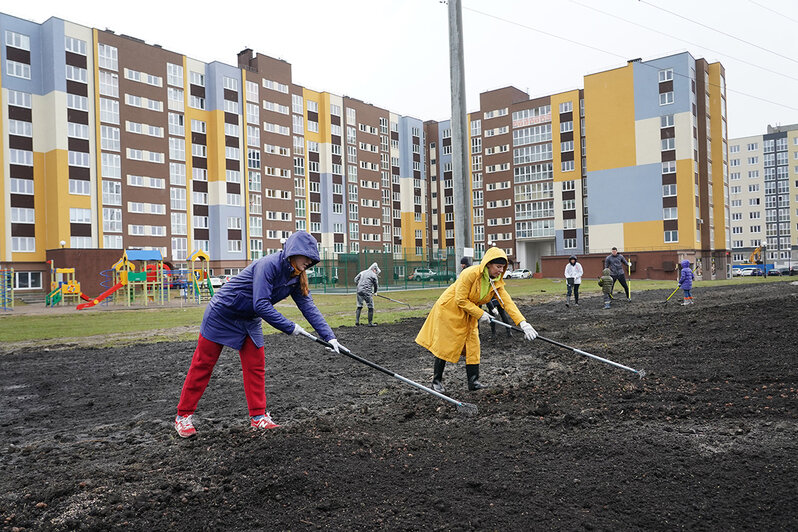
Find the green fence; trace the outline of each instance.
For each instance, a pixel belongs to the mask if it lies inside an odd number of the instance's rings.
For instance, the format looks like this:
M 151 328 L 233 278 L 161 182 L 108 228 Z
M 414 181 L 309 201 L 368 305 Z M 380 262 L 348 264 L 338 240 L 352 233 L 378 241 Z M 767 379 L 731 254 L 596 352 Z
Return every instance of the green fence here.
M 400 254 L 366 250 L 356 253 L 343 253 L 335 254 L 325 250 L 321 251 L 321 261 L 308 271 L 308 276 L 313 292 L 334 292 L 347 293 L 356 291 L 354 279 L 357 274 L 376 263 L 380 269 L 380 290 L 393 290 L 432 287 L 445 287 L 452 283 L 457 277 L 459 270 L 454 250 L 437 250 L 427 250 L 421 255 L 405 252 Z

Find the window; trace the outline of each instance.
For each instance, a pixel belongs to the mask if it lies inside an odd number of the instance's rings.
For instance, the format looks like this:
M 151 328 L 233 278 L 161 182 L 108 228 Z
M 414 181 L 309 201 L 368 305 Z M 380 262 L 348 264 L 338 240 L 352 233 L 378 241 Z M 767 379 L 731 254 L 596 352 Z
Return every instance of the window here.
M 15 61 L 8 59 L 6 61 L 6 73 L 10 76 L 26 79 L 31 79 L 31 66 L 28 64 Z
M 673 230 L 669 231 L 665 231 L 664 236 L 664 242 L 667 243 L 673 243 L 678 242 L 678 230 Z
M 668 185 L 663 185 L 663 197 L 667 197 L 676 196 L 677 194 L 677 188 L 676 184 L 672 184 Z
M 666 128 L 675 126 L 674 125 L 674 115 L 670 114 L 668 115 L 664 115 L 660 117 L 661 119 L 661 128 Z
M 7 46 L 16 48 L 28 51 L 30 51 L 30 36 L 7 30 L 5 33 L 5 43 Z M 84 56 L 85 54 L 85 41 L 84 43 Z
M 14 271 L 14 289 L 42 289 L 42 272 L 36 272 Z
M 659 70 L 658 75 L 658 81 L 661 83 L 667 81 L 673 80 L 673 69 L 671 68 L 672 69 L 667 69 Z
M 663 151 L 674 150 L 675 148 L 675 140 L 676 139 L 672 138 L 661 139 L 661 150 Z
M 667 208 L 663 208 L 663 220 L 669 220 L 678 219 L 678 212 L 676 207 L 671 207 Z
M 674 103 L 674 91 L 662 93 L 659 94 L 659 106 L 665 105 L 672 104 Z
M 118 53 L 117 48 L 104 44 L 99 44 L 98 49 L 99 67 L 110 70 L 118 71 Z

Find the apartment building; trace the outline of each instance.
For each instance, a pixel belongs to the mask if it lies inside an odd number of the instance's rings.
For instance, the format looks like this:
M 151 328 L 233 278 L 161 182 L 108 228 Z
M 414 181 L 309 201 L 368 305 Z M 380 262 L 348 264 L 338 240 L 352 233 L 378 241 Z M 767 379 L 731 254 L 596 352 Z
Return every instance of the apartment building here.
M 730 197 L 732 248 L 732 258 L 735 265 L 748 263 L 752 252 L 760 247 L 760 257 L 777 266 L 787 267 L 796 262 L 798 255 L 793 250 L 798 251 L 798 224 L 792 223 L 798 216 L 798 124 L 780 126 L 768 126 L 765 134 L 729 140 L 730 162 Z
M 634 60 L 622 67 L 585 76 L 584 88 L 534 99 L 512 86 L 480 94 L 480 109 L 470 114 L 471 184 L 475 249 L 493 245 L 503 248 L 516 267 L 535 269 L 543 257 L 608 253 L 613 246 L 625 251 L 651 254 L 648 274 L 669 269 L 676 259 L 687 258 L 704 263 L 710 276 L 728 274 L 727 239 L 729 225 L 725 87 L 724 67 L 684 53 L 648 61 Z M 434 188 L 435 173 L 430 165 L 430 199 L 445 211 L 448 195 L 446 166 L 441 167 L 444 188 Z M 434 141 L 446 149 L 447 123 L 438 124 L 441 136 L 427 135 L 431 161 Z M 434 224 L 431 231 L 433 246 L 451 246 L 450 242 L 436 234 Z M 437 158 L 446 164 L 445 151 Z
M 0 233 L 0 261 L 17 269 L 18 287 L 43 290 L 49 250 L 82 250 L 71 259 L 84 260 L 95 251 L 131 248 L 158 249 L 171 267 L 180 267 L 193 250 L 208 252 L 213 273 L 236 273 L 254 259 L 282 248 L 281 241 L 297 229 L 310 231 L 327 254 L 372 250 L 421 257 L 427 242 L 423 123 L 353 98 L 314 91 L 294 83 L 290 63 L 246 50 L 239 52 L 236 65 L 202 62 L 130 36 L 88 28 L 53 17 L 41 25 L 0 13 L 0 32 L 3 36 L 0 105 L 2 109 L 0 148 L 3 229 Z

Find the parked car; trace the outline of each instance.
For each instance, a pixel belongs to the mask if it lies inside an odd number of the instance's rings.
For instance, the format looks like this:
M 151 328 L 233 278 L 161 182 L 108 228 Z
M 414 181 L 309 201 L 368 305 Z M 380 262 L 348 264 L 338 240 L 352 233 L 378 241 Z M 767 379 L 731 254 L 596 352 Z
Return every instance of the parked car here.
M 428 268 L 416 268 L 409 277 L 410 280 L 417 281 L 423 281 L 427 282 L 432 281 L 454 281 L 457 275 L 453 272 L 438 272 Z
M 337 275 L 333 274 L 331 279 L 328 275 L 326 271 L 322 268 L 312 268 L 307 270 L 308 281 L 310 285 L 327 284 L 336 284 L 338 281 Z
M 733 268 L 732 269 L 732 276 L 734 277 L 743 275 L 742 274 L 742 268 L 735 267 Z
M 211 286 L 215 289 L 221 288 L 225 283 L 229 281 L 232 276 L 230 275 L 219 275 L 217 276 L 211 276 L 210 278 L 211 282 Z
M 788 275 L 788 271 L 790 271 L 786 268 L 773 268 L 767 272 L 767 276 L 775 276 Z
M 505 275 L 505 278 L 514 279 L 527 279 L 532 278 L 532 272 L 527 269 L 518 269 L 507 272 Z
M 743 276 L 762 276 L 762 272 L 759 268 L 749 267 L 747 268 L 743 268 L 740 275 Z

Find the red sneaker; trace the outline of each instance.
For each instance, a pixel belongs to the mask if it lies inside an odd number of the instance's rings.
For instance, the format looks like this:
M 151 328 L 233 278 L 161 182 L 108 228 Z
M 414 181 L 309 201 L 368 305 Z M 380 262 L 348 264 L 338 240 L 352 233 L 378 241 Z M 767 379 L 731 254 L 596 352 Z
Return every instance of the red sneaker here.
M 181 416 L 177 415 L 175 419 L 175 428 L 178 433 L 181 437 L 186 438 L 196 435 L 196 430 L 193 424 L 192 415 L 185 416 Z
M 264 415 L 250 417 L 250 427 L 258 429 L 272 429 L 280 427 L 280 425 L 276 424 L 272 419 L 269 412 Z

